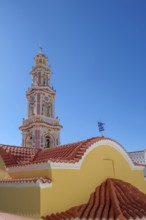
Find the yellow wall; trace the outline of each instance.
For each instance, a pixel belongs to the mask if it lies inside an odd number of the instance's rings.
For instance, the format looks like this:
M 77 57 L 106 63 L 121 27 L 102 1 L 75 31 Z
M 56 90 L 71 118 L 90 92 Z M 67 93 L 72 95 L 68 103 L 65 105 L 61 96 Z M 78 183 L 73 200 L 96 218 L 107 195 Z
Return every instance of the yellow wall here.
M 0 187 L 0 211 L 4 212 L 17 214 L 20 215 L 30 216 L 39 217 L 40 215 L 40 188 L 38 187 L 29 187 L 31 188 L 21 187 Z
M 6 171 L 4 163 L 1 157 L 0 158 L 0 178 L 6 178 L 10 177 L 8 173 Z
M 10 174 L 12 178 L 22 178 L 29 177 L 27 178 L 36 177 L 50 177 L 48 178 L 52 179 L 52 174 L 51 176 L 52 171 L 50 169 L 46 170 L 48 169 L 44 170 L 35 170 L 31 171 L 33 170 L 27 171 L 23 171 L 12 173 Z

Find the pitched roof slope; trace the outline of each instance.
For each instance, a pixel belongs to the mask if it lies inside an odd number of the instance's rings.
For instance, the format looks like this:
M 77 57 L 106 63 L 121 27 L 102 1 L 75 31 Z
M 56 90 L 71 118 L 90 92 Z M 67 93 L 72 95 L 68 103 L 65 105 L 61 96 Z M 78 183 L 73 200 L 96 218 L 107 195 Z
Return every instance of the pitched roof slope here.
M 59 220 L 80 219 L 106 219 L 110 219 L 114 220 L 118 219 L 122 220 L 133 219 L 142 219 L 140 218 L 146 219 L 146 194 L 143 193 L 137 189 L 137 188 L 130 184 L 121 180 L 113 179 L 107 179 L 107 181 L 106 181 L 96 188 L 95 192 L 91 194 L 90 198 L 87 204 L 85 204 L 78 206 L 72 208 L 64 212 L 59 213 L 50 215 L 50 216 L 43 217 L 43 219 L 48 220 Z
M 37 154 L 41 149 L 33 148 L 21 147 L 6 145 L 0 145 L 0 155 L 2 158 L 6 166 L 6 167 L 22 165 L 30 164 L 35 158 Z

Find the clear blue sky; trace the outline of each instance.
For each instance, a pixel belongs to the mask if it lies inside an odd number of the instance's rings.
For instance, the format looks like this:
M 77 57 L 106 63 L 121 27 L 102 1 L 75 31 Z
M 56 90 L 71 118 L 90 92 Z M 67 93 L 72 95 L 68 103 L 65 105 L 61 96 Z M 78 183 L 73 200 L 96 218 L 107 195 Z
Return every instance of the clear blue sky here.
M 53 74 L 51 83 L 57 91 L 56 102 L 56 116 L 59 116 L 63 128 L 61 134 L 61 143 L 67 143 L 101 135 L 98 133 L 97 121 L 102 121 L 106 123 L 104 135 L 119 141 L 128 151 L 146 148 L 146 0 L 53 0 L 0 0 L 0 107 L 0 143 L 17 145 L 21 145 L 21 134 L 18 128 L 22 122 L 22 118 L 27 115 L 25 93 L 31 83 L 31 78 L 29 74 L 34 63 L 33 57 L 39 52 L 39 43 L 43 46 L 44 53 L 48 56 Z

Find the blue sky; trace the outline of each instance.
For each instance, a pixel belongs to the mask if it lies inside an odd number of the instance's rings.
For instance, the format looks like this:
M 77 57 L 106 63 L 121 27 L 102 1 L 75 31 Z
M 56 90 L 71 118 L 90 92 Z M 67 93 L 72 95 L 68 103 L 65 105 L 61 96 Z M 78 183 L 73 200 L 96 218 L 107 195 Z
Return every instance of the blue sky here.
M 48 56 L 53 74 L 51 81 L 57 92 L 56 99 L 56 116 L 59 116 L 63 128 L 61 132 L 61 143 L 67 143 L 101 135 L 98 133 L 97 121 L 101 121 L 105 122 L 105 130 L 104 135 L 114 139 L 120 143 L 129 151 L 146 148 L 146 12 L 146 0 L 139 0 L 68 0 L 0 0 L 0 79 L 1 83 L 0 90 L 0 100 L 1 104 L 0 113 L 0 143 L 17 145 L 21 145 L 21 134 L 18 128 L 22 122 L 22 118 L 27 116 L 26 102 L 25 93 L 31 83 L 31 78 L 29 74 L 34 63 L 33 59 L 39 51 L 39 45 L 42 45 L 44 53 Z

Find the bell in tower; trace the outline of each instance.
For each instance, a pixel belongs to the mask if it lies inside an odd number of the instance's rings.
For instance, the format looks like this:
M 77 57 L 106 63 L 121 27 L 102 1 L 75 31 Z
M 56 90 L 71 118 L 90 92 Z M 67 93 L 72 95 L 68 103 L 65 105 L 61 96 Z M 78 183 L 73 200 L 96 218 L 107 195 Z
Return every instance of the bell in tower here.
M 58 117 L 55 117 L 55 98 L 56 92 L 50 85 L 50 78 L 52 74 L 51 69 L 50 71 L 50 66 L 47 65 L 48 59 L 41 50 L 34 59 L 35 61 L 35 66 L 32 67 L 31 75 L 32 77 L 32 82 L 31 86 L 26 93 L 28 113 L 27 118 L 23 120 L 22 126 L 19 127 L 22 133 L 22 146 L 28 147 L 43 148 L 51 148 L 60 144 L 60 131 L 62 127 L 59 122 Z

